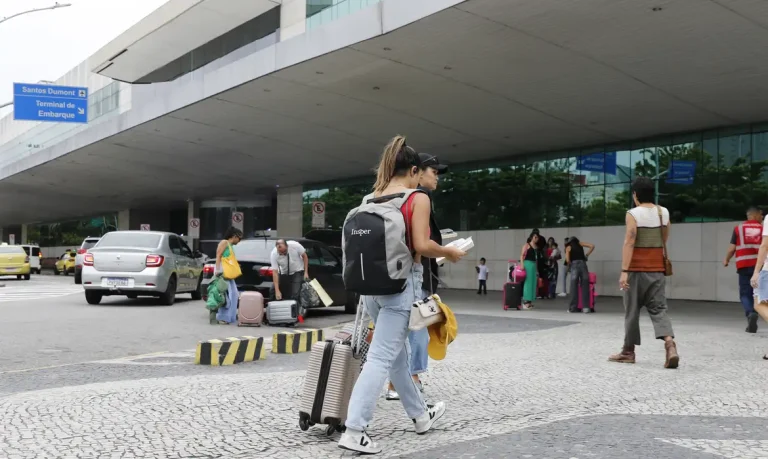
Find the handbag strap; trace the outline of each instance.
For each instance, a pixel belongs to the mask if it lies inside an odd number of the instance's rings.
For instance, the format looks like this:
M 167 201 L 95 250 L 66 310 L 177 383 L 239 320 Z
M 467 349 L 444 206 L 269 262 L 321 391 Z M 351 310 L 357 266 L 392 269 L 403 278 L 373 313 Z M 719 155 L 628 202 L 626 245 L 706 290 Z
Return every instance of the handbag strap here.
M 667 253 L 666 242 L 665 242 L 663 230 L 664 227 L 663 222 L 662 211 L 660 206 L 656 205 L 659 220 L 660 224 L 659 231 L 660 229 L 660 235 L 662 243 L 663 252 L 663 259 L 665 266 L 668 258 Z M 666 266 L 665 269 L 666 271 Z

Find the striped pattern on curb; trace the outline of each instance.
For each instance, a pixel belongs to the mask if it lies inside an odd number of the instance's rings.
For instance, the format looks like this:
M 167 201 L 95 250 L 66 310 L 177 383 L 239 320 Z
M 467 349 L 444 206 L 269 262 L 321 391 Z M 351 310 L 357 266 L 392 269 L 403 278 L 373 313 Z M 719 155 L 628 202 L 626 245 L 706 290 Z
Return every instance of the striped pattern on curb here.
M 292 354 L 311 351 L 313 344 L 324 339 L 324 335 L 323 330 L 313 329 L 295 329 L 297 330 L 286 331 L 274 334 L 272 341 L 272 353 L 283 354 Z
M 196 351 L 195 364 L 215 366 L 233 365 L 239 363 L 266 359 L 266 351 L 263 337 L 244 336 L 242 337 L 233 337 L 220 340 L 217 339 L 199 342 Z

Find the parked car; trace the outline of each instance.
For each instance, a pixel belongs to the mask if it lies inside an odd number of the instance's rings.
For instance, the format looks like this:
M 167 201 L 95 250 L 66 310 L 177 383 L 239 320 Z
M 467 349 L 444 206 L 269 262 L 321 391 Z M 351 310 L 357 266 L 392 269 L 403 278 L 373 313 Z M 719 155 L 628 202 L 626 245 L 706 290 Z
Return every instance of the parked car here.
M 75 259 L 75 284 L 82 284 L 82 271 L 84 254 L 97 243 L 100 239 L 100 237 L 86 237 L 77 251 Z
M 69 250 L 61 255 L 57 261 L 54 266 L 54 275 L 58 275 L 63 273 L 64 275 L 68 275 L 75 272 L 75 254 L 74 250 Z
M 0 276 L 16 275 L 18 279 L 30 280 L 31 275 L 30 258 L 21 246 L 4 244 L 0 246 Z
M 342 275 L 342 266 L 341 259 L 332 252 L 327 245 L 321 242 L 307 239 L 294 239 L 306 249 L 309 260 L 309 278 L 317 279 L 332 299 L 335 306 L 344 306 L 347 313 L 356 313 L 358 298 L 354 293 L 345 291 Z M 240 291 L 259 291 L 265 299 L 269 300 L 273 285 L 270 255 L 278 238 L 247 238 L 234 246 L 235 255 L 244 274 L 235 281 Z M 207 287 L 214 275 L 215 257 L 205 264 L 203 272 L 203 281 L 201 287 L 201 294 L 206 297 Z
M 192 251 L 183 239 L 172 233 L 152 231 L 114 231 L 104 235 L 94 247 L 88 249 L 83 258 L 82 280 L 85 291 L 86 301 L 90 304 L 99 304 L 104 296 L 123 295 L 132 299 L 141 296 L 151 296 L 158 297 L 163 305 L 173 305 L 177 293 L 190 293 L 193 299 L 200 299 L 200 283 L 202 279 L 202 264 L 197 259 L 200 254 Z
M 42 262 L 42 253 L 40 247 L 36 245 L 26 244 L 21 246 L 29 257 L 30 261 L 30 267 L 32 273 L 41 274 Z
M 342 230 L 324 229 L 313 229 L 304 235 L 305 239 L 317 241 L 324 243 L 330 251 L 336 255 L 341 260 L 343 252 L 341 245 L 342 237 Z

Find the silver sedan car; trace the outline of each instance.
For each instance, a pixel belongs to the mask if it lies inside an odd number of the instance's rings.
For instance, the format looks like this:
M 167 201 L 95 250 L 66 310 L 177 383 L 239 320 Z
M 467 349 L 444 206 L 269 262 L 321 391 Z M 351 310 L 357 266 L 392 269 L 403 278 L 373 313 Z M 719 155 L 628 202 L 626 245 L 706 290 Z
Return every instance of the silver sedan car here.
M 86 252 L 83 257 L 82 280 L 88 304 L 99 304 L 103 296 L 122 295 L 133 298 L 140 296 L 151 296 L 158 297 L 163 305 L 173 305 L 177 293 L 190 293 L 193 299 L 201 299 L 202 263 L 198 260 L 199 254 L 192 251 L 181 237 L 173 233 L 150 231 L 116 231 L 105 234 L 97 244 Z

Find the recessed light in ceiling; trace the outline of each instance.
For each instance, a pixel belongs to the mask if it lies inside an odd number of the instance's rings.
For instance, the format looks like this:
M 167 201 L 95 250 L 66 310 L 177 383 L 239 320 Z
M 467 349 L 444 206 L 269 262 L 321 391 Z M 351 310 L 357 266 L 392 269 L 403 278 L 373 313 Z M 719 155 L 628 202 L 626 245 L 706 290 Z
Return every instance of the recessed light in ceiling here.
M 654 7 L 653 6 L 652 11 L 656 12 L 661 11 L 664 9 L 661 7 Z

